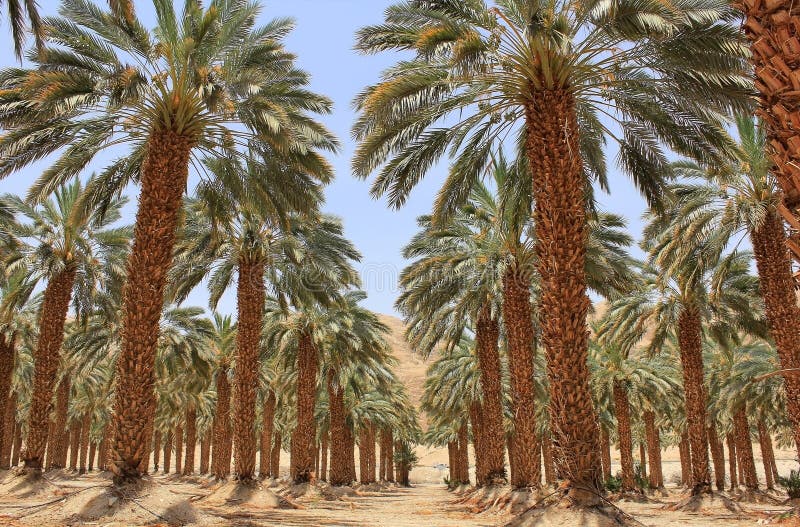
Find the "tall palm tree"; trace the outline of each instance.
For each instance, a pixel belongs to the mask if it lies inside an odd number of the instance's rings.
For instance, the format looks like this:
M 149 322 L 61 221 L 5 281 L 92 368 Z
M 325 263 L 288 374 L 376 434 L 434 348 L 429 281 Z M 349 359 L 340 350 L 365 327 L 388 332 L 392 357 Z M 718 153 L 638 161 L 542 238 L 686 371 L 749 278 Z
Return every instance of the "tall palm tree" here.
M 65 323 L 72 298 L 78 317 L 86 317 L 93 292 L 103 287 L 109 277 L 103 276 L 104 262 L 111 267 L 121 267 L 126 256 L 130 233 L 130 227 L 112 227 L 120 218 L 120 211 L 126 199 L 114 199 L 104 214 L 80 208 L 81 195 L 86 189 L 77 177 L 73 182 L 58 189 L 54 197 L 37 206 L 30 205 L 17 196 L 6 195 L 1 198 L 19 217 L 19 221 L 6 225 L 12 236 L 20 242 L 17 253 L 8 259 L 7 264 L 12 271 L 18 266 L 25 269 L 31 282 L 46 281 L 40 320 L 39 340 L 36 348 L 32 404 L 28 419 L 28 431 L 24 456 L 25 467 L 36 470 L 42 469 L 59 363 Z
M 91 187 L 85 207 L 101 206 L 133 180 L 142 185 L 123 301 L 124 321 L 122 356 L 118 363 L 113 470 L 117 483 L 137 478 L 155 411 L 153 364 L 165 283 L 172 259 L 175 232 L 193 154 L 202 151 L 214 156 L 235 157 L 246 150 L 251 133 L 296 169 L 327 181 L 332 170 L 317 151 L 336 149 L 335 139 L 308 114 L 329 112 L 330 101 L 307 90 L 308 76 L 294 66 L 295 57 L 283 48 L 282 40 L 292 27 L 292 22 L 282 18 L 256 28 L 255 23 L 260 7 L 256 2 L 212 0 L 206 9 L 198 2 L 187 2 L 179 15 L 169 0 L 154 0 L 156 28 L 149 32 L 132 12 L 120 17 L 85 0 L 67 0 L 62 4 L 59 17 L 45 19 L 49 42 L 34 60 L 35 69 L 23 68 L 3 71 L 0 123 L 7 132 L 0 141 L 0 177 L 53 152 L 64 150 L 50 169 L 46 170 L 29 191 L 30 198 L 39 199 L 84 168 L 101 151 L 111 145 L 129 144 L 130 152 L 110 164 Z
M 226 479 L 229 474 L 231 464 L 232 436 L 230 412 L 230 393 L 229 370 L 233 358 L 235 354 L 237 327 L 230 316 L 225 316 L 215 313 L 213 318 L 214 332 L 211 342 L 216 360 L 215 377 L 215 384 L 216 400 L 214 412 L 212 438 L 212 471 L 216 479 Z
M 737 123 L 739 146 L 735 159 L 723 165 L 715 165 L 705 170 L 694 162 L 681 162 L 677 164 L 677 172 L 691 180 L 680 191 L 679 203 L 680 211 L 676 218 L 676 229 L 687 243 L 697 243 L 693 238 L 716 237 L 716 243 L 707 242 L 712 251 L 722 250 L 738 232 L 748 234 L 753 247 L 770 332 L 779 353 L 782 368 L 789 371 L 800 367 L 800 310 L 795 301 L 794 281 L 783 222 L 779 211 L 785 206 L 781 204 L 781 193 L 772 170 L 773 160 L 766 154 L 767 142 L 766 130 L 750 116 L 738 116 Z M 789 374 L 784 376 L 789 396 L 787 400 L 789 417 L 794 424 L 795 444 L 800 457 L 800 376 Z
M 360 115 L 353 132 L 360 143 L 353 163 L 355 174 L 363 178 L 380 169 L 371 191 L 377 196 L 387 193 L 393 206 L 401 206 L 416 183 L 447 151 L 453 158 L 452 168 L 435 205 L 438 220 L 457 209 L 488 163 L 496 140 L 516 131 L 527 156 L 532 182 L 539 273 L 542 281 L 541 309 L 551 318 L 542 333 L 553 397 L 550 401 L 559 471 L 574 486 L 573 499 L 597 504 L 596 492 L 581 492 L 578 488 L 600 489 L 598 429 L 589 388 L 586 317 L 589 306 L 584 275 L 588 178 L 605 183 L 605 159 L 601 148 L 607 137 L 619 141 L 619 162 L 652 204 L 659 200 L 666 159 L 659 144 L 706 159 L 718 158 L 716 150 L 729 144 L 716 112 L 745 107 L 749 83 L 744 62 L 747 54 L 740 35 L 730 23 L 733 11 L 722 2 L 710 8 L 707 2 L 684 2 L 678 8 L 658 1 L 609 3 L 562 0 L 554 2 L 459 0 L 417 0 L 391 5 L 382 24 L 359 31 L 357 49 L 369 54 L 392 49 L 411 53 L 355 99 Z M 621 133 L 615 133 L 599 120 L 605 114 L 620 125 Z

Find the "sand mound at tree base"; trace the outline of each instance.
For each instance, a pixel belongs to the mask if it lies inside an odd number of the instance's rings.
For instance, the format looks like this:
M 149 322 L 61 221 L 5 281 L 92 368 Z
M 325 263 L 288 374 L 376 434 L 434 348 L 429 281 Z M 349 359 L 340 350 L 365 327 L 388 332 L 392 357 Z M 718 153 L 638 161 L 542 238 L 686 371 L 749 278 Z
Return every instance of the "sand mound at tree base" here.
M 223 482 L 212 488 L 210 493 L 198 501 L 198 505 L 204 507 L 235 507 L 248 510 L 265 510 L 283 508 L 300 508 L 297 504 L 271 490 L 259 481 L 245 482 L 228 481 Z
M 318 501 L 339 501 L 346 497 L 352 497 L 357 495 L 356 490 L 348 486 L 332 486 L 328 483 L 317 480 L 316 481 L 290 485 L 278 493 L 287 499 L 296 500 L 299 502 Z
M 747 489 L 745 490 L 738 490 L 731 493 L 729 498 L 738 503 L 747 503 L 764 504 L 777 505 L 782 504 L 784 500 L 782 500 L 766 492 L 768 491 Z
M 544 495 L 541 489 L 516 489 L 508 485 L 491 486 L 472 488 L 456 491 L 458 498 L 454 500 L 453 504 L 465 506 L 473 513 L 498 513 L 519 514 L 533 507 Z
M 584 508 L 555 505 L 543 508 L 534 508 L 519 516 L 507 524 L 506 527 L 631 527 L 642 527 L 643 524 L 628 516 L 619 510 L 612 507 L 592 507 Z
M 715 492 L 684 496 L 681 500 L 676 503 L 664 506 L 664 510 L 674 511 L 702 513 L 707 514 L 731 514 L 739 516 L 743 516 L 743 511 L 740 505 L 726 496 Z

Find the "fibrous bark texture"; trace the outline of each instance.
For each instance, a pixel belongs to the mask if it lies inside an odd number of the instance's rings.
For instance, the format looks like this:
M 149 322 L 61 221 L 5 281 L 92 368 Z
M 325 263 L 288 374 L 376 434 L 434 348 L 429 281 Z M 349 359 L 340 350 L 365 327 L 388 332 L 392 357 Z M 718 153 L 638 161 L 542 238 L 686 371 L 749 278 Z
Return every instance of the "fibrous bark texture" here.
M 498 344 L 499 334 L 499 325 L 497 320 L 493 315 L 490 304 L 485 304 L 479 312 L 476 324 L 476 345 L 481 386 L 483 397 L 482 405 L 483 409 L 482 422 L 482 449 L 484 457 L 482 471 L 478 478 L 481 485 L 490 485 L 504 482 L 506 478 L 505 465 L 505 445 L 502 418 L 502 384 Z
M 230 401 L 231 393 L 230 384 L 228 380 L 227 365 L 222 365 L 217 373 L 216 386 L 217 395 L 216 412 L 214 420 L 214 440 L 212 454 L 213 472 L 216 479 L 225 479 L 229 476 L 231 461 L 231 434 Z
M 635 488 L 632 448 L 632 439 L 630 415 L 630 408 L 627 391 L 623 381 L 619 380 L 615 380 L 613 384 L 613 396 L 618 427 L 619 443 L 622 472 L 622 491 L 631 491 Z
M 297 425 L 292 435 L 291 443 L 292 469 L 291 478 L 297 483 L 309 482 L 313 477 L 316 437 L 316 430 L 314 418 L 314 411 L 316 400 L 316 391 L 319 362 L 318 352 L 310 334 L 304 334 L 300 337 L 298 346 L 297 395 Z

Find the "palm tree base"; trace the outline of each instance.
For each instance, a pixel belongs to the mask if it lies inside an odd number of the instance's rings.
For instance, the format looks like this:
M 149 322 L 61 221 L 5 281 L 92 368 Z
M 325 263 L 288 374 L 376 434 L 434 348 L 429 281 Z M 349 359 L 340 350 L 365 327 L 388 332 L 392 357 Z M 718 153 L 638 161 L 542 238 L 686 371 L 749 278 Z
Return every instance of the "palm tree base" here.
M 691 512 L 717 512 L 725 514 L 736 513 L 742 513 L 742 508 L 733 500 L 723 494 L 711 491 L 709 486 L 708 491 L 697 493 L 693 489 L 690 494 L 675 504 L 665 506 L 665 509 L 670 511 Z
M 742 489 L 730 493 L 730 498 L 737 503 L 751 503 L 777 505 L 782 504 L 784 500 L 775 497 L 765 490 L 757 489 Z
M 545 527 L 565 525 L 574 525 L 584 527 L 640 527 L 644 524 L 639 522 L 622 510 L 612 506 L 581 506 L 563 500 L 554 505 L 531 509 L 508 523 L 505 527 Z

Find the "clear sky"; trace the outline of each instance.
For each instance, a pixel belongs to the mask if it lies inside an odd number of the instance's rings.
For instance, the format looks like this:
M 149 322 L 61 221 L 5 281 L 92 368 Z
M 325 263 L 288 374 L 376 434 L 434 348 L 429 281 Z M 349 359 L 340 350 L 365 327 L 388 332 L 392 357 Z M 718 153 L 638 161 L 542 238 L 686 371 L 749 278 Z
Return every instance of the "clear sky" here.
M 355 32 L 364 25 L 380 23 L 384 9 L 392 2 L 388 0 L 262 0 L 261 22 L 276 17 L 291 16 L 297 21 L 296 29 L 287 40 L 287 48 L 298 55 L 298 65 L 312 75 L 312 89 L 331 98 L 335 104 L 333 114 L 322 119 L 343 144 L 339 154 L 330 158 L 336 170 L 336 181 L 327 189 L 325 211 L 342 217 L 346 234 L 364 255 L 359 267 L 368 296 L 363 305 L 377 312 L 393 314 L 399 273 L 405 263 L 401 256 L 401 248 L 416 231 L 416 217 L 429 212 L 436 192 L 445 175 L 445 165 L 434 168 L 417 188 L 403 209 L 397 211 L 388 209 L 384 200 L 373 200 L 369 194 L 369 182 L 355 179 L 350 172 L 350 162 L 355 146 L 350 136 L 350 128 L 354 118 L 351 102 L 354 96 L 367 85 L 376 81 L 381 71 L 392 64 L 397 57 L 390 54 L 363 56 L 353 51 Z M 597 194 L 601 207 L 606 211 L 621 214 L 628 219 L 632 234 L 638 238 L 641 228 L 640 217 L 644 209 L 644 203 L 627 178 L 619 174 L 613 167 L 614 150 L 609 150 L 611 195 Z M 33 166 L 0 182 L 0 191 L 24 194 L 40 168 Z M 13 57 L 8 28 L 4 26 L 0 37 L 7 43 L 0 59 L 0 67 L 18 66 Z M 148 0 L 136 0 L 137 11 L 146 25 L 153 27 L 152 3 Z M 193 292 L 186 304 L 206 306 L 207 293 L 202 288 Z M 221 302 L 218 310 L 235 314 L 235 298 L 229 293 Z M 47 15 L 56 13 L 58 2 L 54 0 L 40 0 L 41 11 Z M 136 187 L 127 191 L 133 200 L 125 216 L 133 223 Z

